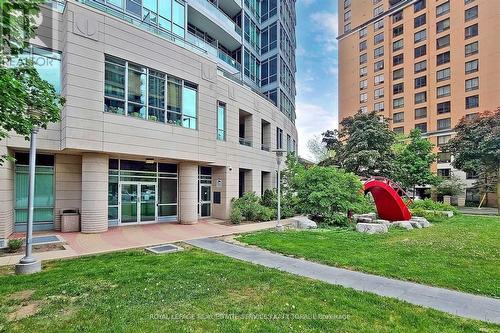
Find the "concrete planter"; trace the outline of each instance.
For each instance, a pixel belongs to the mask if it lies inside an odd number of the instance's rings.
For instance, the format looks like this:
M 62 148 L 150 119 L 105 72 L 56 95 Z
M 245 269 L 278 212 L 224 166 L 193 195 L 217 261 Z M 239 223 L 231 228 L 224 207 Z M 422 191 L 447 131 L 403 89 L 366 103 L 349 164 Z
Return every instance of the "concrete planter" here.
M 61 232 L 65 233 L 70 232 L 79 232 L 80 230 L 80 216 L 77 210 L 63 210 L 61 216 Z

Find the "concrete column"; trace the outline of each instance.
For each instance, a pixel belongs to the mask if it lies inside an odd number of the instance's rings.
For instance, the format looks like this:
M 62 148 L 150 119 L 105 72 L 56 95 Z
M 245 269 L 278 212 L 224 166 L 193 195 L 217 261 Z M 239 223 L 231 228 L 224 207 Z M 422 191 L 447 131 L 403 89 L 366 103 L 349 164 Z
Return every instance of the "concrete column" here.
M 0 168 L 0 245 L 2 245 L 4 239 L 5 239 L 13 232 L 14 228 L 14 162 L 4 161 Z M 0 156 L 5 155 L 12 154 L 2 142 L 0 142 Z
M 194 224 L 198 222 L 198 205 L 199 201 L 198 194 L 198 165 L 193 163 L 181 163 L 179 166 L 179 190 L 180 222 L 182 224 Z
M 238 198 L 239 192 L 239 173 L 237 168 L 235 169 L 228 167 L 213 167 L 213 191 L 221 192 L 221 204 L 213 204 L 212 212 L 212 216 L 215 218 L 225 220 L 229 219 L 231 207 L 231 200 L 234 198 Z M 217 181 L 219 178 L 223 184 L 221 188 L 216 187 Z
M 62 210 L 69 209 L 76 209 L 81 210 L 82 194 L 82 157 L 78 155 L 56 154 L 55 159 L 55 213 L 54 226 L 55 230 L 61 230 L 61 219 L 60 214 Z
M 104 154 L 92 153 L 84 153 L 82 156 L 82 171 L 81 184 L 82 188 L 81 201 L 81 231 L 84 233 L 96 233 L 108 231 L 107 211 L 108 213 L 108 156 Z

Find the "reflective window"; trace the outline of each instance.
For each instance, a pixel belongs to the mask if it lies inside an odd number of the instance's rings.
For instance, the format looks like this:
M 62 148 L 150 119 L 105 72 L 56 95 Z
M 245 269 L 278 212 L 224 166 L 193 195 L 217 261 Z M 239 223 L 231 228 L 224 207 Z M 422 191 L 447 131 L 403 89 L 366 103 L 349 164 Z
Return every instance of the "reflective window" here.
M 226 104 L 221 102 L 218 102 L 217 113 L 217 140 L 221 141 L 225 141 L 226 139 L 226 123 L 225 125 L 226 119 Z

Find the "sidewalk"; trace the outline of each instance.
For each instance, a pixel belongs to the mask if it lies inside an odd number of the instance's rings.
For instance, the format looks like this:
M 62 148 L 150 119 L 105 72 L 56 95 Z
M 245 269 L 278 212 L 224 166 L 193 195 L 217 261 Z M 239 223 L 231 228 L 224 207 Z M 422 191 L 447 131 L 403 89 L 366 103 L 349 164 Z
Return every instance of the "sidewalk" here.
M 382 296 L 396 298 L 417 305 L 438 310 L 462 317 L 500 324 L 500 299 L 496 299 L 413 283 L 329 266 L 272 253 L 264 250 L 231 244 L 215 239 L 199 239 L 186 242 L 192 245 L 237 259 L 295 274 L 329 283 L 346 287 L 365 292 L 370 292 Z
M 223 221 L 215 219 L 205 219 L 194 225 L 184 225 L 176 223 L 167 223 L 130 226 L 111 228 L 106 233 L 92 234 L 85 234 L 77 232 L 73 233 L 62 233 L 57 231 L 37 233 L 33 236 L 50 235 L 57 235 L 65 241 L 64 250 L 59 250 L 34 253 L 35 257 L 42 260 L 49 260 L 60 259 L 118 251 L 136 248 L 141 248 L 161 244 L 178 242 L 200 238 L 217 237 L 249 232 L 272 228 L 276 225 L 276 221 L 235 225 L 229 225 L 223 224 Z M 20 254 L 18 255 L 0 257 L 0 266 L 14 265 L 24 256 Z M 284 220 L 283 224 L 291 223 L 291 220 Z

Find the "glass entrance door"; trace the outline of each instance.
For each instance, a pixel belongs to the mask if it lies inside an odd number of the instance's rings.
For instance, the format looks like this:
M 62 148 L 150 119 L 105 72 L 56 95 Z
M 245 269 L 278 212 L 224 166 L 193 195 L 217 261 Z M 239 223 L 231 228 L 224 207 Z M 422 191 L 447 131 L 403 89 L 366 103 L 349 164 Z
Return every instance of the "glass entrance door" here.
M 121 184 L 121 223 L 134 223 L 138 222 L 138 184 L 134 184 L 130 183 L 131 184 Z
M 140 222 L 150 222 L 156 220 L 156 184 L 141 184 L 140 210 Z
M 131 183 L 121 183 L 120 188 L 120 195 L 121 199 L 120 210 L 120 222 L 123 224 L 128 224 L 144 222 L 152 222 L 156 221 L 157 217 L 156 203 L 157 193 L 156 189 L 157 187 L 156 183 Z
M 207 217 L 211 216 L 211 185 L 204 184 L 200 184 L 200 216 L 203 217 Z

